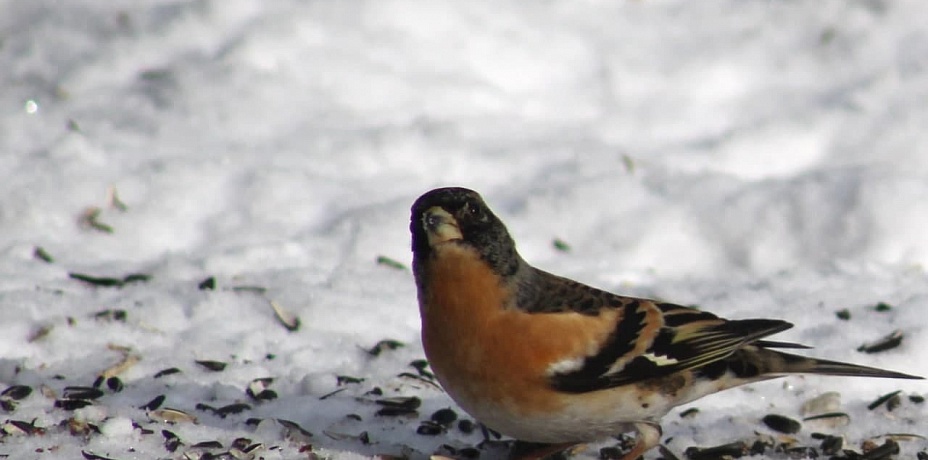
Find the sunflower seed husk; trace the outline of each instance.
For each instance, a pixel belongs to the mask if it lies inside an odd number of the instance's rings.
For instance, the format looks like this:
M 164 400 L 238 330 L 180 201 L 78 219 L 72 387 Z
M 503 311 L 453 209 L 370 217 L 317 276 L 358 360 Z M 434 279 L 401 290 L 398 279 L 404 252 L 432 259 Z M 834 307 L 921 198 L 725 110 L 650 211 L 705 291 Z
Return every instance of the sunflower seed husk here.
M 269 303 L 273 310 L 276 318 L 280 324 L 284 326 L 288 331 L 293 332 L 299 330 L 301 323 L 300 318 L 294 314 L 280 307 L 278 303 L 272 300 Z
M 196 423 L 196 417 L 181 410 L 166 407 L 166 408 L 148 411 L 147 415 L 151 420 L 162 423 Z
M 901 344 L 905 334 L 900 330 L 896 330 L 874 342 L 866 343 L 857 348 L 857 351 L 868 353 L 876 353 L 896 348 Z

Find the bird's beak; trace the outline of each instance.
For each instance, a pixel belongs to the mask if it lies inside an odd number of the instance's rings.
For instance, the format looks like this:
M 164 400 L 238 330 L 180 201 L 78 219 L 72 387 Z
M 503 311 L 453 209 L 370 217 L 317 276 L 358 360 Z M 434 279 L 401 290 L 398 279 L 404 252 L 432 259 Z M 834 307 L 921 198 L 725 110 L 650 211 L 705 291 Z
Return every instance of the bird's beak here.
M 462 235 L 455 218 L 449 213 L 441 207 L 436 206 L 424 211 L 422 219 L 422 224 L 426 232 L 430 246 L 434 246 L 448 241 L 464 239 Z

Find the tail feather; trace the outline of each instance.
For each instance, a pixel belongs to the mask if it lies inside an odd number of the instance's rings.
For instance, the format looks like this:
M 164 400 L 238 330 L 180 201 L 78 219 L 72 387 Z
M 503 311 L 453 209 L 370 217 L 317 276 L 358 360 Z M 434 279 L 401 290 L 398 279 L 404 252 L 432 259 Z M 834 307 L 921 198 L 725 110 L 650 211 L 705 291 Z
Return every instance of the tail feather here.
M 771 373 L 781 374 L 804 373 L 837 376 L 849 376 L 902 379 L 924 379 L 924 377 L 912 375 L 894 371 L 835 361 L 813 358 L 771 350 L 758 349 L 766 354 L 771 354 Z

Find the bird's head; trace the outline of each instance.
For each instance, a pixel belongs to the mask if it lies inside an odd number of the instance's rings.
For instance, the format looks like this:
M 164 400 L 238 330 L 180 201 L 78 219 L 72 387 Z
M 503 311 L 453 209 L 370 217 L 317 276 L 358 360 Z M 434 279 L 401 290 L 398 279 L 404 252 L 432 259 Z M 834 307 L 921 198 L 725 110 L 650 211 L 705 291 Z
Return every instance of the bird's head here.
M 419 197 L 412 206 L 410 228 L 412 236 L 412 249 L 414 257 L 414 268 L 420 266 L 436 253 L 436 249 L 444 244 L 460 245 L 473 250 L 500 275 L 511 275 L 517 271 L 520 259 L 515 249 L 515 244 L 501 220 L 492 212 L 477 192 L 464 188 L 451 187 L 432 190 Z

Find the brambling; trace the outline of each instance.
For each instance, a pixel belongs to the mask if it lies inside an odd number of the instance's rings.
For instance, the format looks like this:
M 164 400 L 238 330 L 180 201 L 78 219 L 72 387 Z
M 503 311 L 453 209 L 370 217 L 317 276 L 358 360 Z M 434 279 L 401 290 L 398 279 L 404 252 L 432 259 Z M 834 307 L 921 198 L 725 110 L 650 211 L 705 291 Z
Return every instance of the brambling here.
M 458 405 L 489 428 L 522 441 L 546 445 L 527 458 L 539 458 L 583 442 L 594 441 L 626 432 L 637 432 L 636 445 L 623 459 L 633 460 L 660 443 L 660 419 L 674 407 L 735 386 L 796 373 L 911 379 L 922 378 L 890 371 L 784 353 L 776 349 L 808 347 L 763 339 L 793 326 L 789 322 L 773 319 L 727 320 L 704 311 L 663 302 L 617 295 L 534 268 L 521 258 L 505 226 L 476 192 L 462 188 L 439 188 L 422 195 L 411 207 L 413 265 L 422 323 L 422 339 L 427 359 L 442 386 Z

